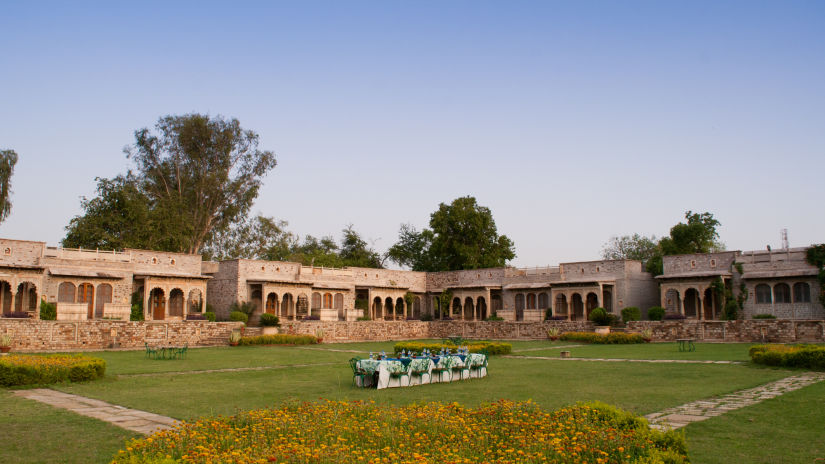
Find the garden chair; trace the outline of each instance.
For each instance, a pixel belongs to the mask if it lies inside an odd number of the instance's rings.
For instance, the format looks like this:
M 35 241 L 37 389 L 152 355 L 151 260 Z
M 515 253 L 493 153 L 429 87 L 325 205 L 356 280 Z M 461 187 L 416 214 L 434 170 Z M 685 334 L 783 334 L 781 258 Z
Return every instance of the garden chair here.
M 449 379 L 445 381 L 450 382 L 452 379 L 452 373 L 451 369 L 452 365 L 452 356 L 442 356 L 437 364 L 431 370 L 431 382 L 437 381 L 438 382 L 444 382 L 445 374 L 448 374 Z
M 188 349 L 188 342 L 182 347 L 178 348 L 176 353 L 179 358 L 181 359 L 185 359 Z
M 400 387 L 409 386 L 410 382 L 409 369 L 410 363 L 406 364 L 399 362 L 393 362 L 388 365 L 389 376 L 388 387 Z
M 409 385 L 421 385 L 426 383 L 430 383 L 431 379 L 430 368 L 430 363 L 429 359 L 414 359 L 411 363 L 409 369 L 409 376 L 410 378 Z M 424 380 L 426 375 L 426 381 Z
M 157 359 L 158 351 L 157 349 L 150 348 L 147 341 L 144 343 L 145 347 L 145 358 L 150 359 Z
M 357 386 L 366 387 L 371 385 L 372 375 L 368 373 L 364 370 L 358 367 L 359 358 L 351 358 L 349 361 L 351 368 L 353 372 L 353 385 Z M 358 379 L 360 379 L 360 386 L 359 384 Z
M 489 357 L 486 350 L 482 350 L 479 354 L 484 355 L 483 360 L 478 361 L 474 361 L 470 368 L 469 374 L 470 378 L 479 378 L 487 376 L 487 365 Z
M 470 375 L 470 371 L 468 365 L 470 359 L 471 358 L 467 357 L 464 363 L 458 357 L 453 357 L 452 361 L 451 372 L 451 381 L 455 380 L 463 380 L 468 379 Z M 458 378 L 453 377 L 457 374 Z

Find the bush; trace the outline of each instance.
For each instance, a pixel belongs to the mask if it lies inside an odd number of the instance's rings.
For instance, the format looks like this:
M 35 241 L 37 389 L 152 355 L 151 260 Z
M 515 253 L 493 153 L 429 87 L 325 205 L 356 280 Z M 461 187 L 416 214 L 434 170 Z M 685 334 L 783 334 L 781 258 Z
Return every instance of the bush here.
M 274 334 L 276 335 L 263 335 L 251 337 L 242 337 L 239 341 L 239 345 L 247 346 L 250 345 L 302 345 L 317 344 L 318 340 L 316 336 L 308 335 Z
M 730 299 L 726 301 L 724 308 L 724 319 L 729 320 L 737 320 L 740 307 L 738 302 L 734 299 Z
M 553 315 L 552 308 L 548 307 L 545 312 L 545 320 L 552 320 Z
M 255 304 L 251 302 L 234 302 L 230 307 L 230 313 L 235 312 L 240 312 L 246 315 L 248 319 L 254 312 L 256 308 Z
M 485 341 L 467 341 L 461 346 L 467 346 L 471 352 L 476 353 L 481 352 L 485 352 L 489 355 L 510 354 L 512 349 L 512 345 L 508 343 L 493 342 Z M 426 349 L 432 352 L 438 352 L 443 349 L 455 350 L 459 347 L 451 343 L 401 342 L 394 344 L 394 352 L 397 354 L 402 352 L 403 350 L 415 352 L 420 352 Z
M 598 307 L 592 310 L 589 316 L 589 320 L 593 322 L 598 326 L 609 326 L 613 320 L 612 316 L 607 313 L 604 308 Z
M 634 306 L 624 308 L 621 312 L 623 322 L 637 321 L 641 320 L 641 312 L 639 308 Z
M 501 317 L 499 317 L 496 313 L 492 313 L 494 314 L 486 319 L 488 321 L 502 321 L 505 320 Z
M 41 301 L 40 308 L 40 320 L 56 320 L 56 303 L 48 303 L 45 301 Z
M 207 311 L 203 313 L 203 314 L 206 319 L 211 322 L 215 322 L 216 320 L 216 315 L 214 312 L 210 311 Z M 209 306 L 208 304 L 207 307 Z
M 748 351 L 753 362 L 770 366 L 825 370 L 825 346 L 813 345 L 758 345 L 753 347 Z
M 646 343 L 647 341 L 639 334 L 633 334 L 617 332 L 603 335 L 589 332 L 568 332 L 561 335 L 559 339 L 566 341 L 574 341 L 598 344 L 633 344 Z
M 103 359 L 82 355 L 67 355 L 63 354 L 42 356 L 32 355 L 13 354 L 0 359 L 0 386 L 8 387 L 13 386 L 57 383 L 68 381 L 77 382 L 97 379 L 105 375 L 106 363 Z
M 659 306 L 655 306 L 648 309 L 648 320 L 653 321 L 661 321 L 663 318 L 666 311 L 663 307 Z
M 273 314 L 265 313 L 260 315 L 260 325 L 264 327 L 280 327 L 279 318 Z
M 144 321 L 144 313 L 141 305 L 135 304 L 131 304 L 130 321 Z
M 248 315 L 240 311 L 232 311 L 229 316 L 229 320 L 235 322 L 239 321 L 244 323 L 245 325 L 248 321 Z
M 755 314 L 754 316 L 753 314 L 753 319 L 776 319 L 776 316 L 771 314 Z

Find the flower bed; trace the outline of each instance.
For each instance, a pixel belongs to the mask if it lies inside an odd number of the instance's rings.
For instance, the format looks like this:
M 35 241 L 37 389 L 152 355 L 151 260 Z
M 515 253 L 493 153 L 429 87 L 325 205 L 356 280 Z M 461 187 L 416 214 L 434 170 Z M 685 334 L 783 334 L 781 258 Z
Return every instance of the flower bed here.
M 587 332 L 568 332 L 561 335 L 559 339 L 566 341 L 574 341 L 598 344 L 630 344 L 645 343 L 648 341 L 639 334 L 620 333 L 622 332 L 606 334 L 605 335 Z
M 468 341 L 461 346 L 467 346 L 472 353 L 486 352 L 488 355 L 507 354 L 511 353 L 512 345 L 508 343 L 493 342 L 485 341 Z M 415 352 L 420 352 L 425 349 L 430 351 L 436 353 L 443 349 L 457 350 L 458 346 L 451 343 L 434 343 L 412 342 L 399 342 L 394 345 L 394 352 L 397 354 L 403 350 Z
M 474 462 L 497 463 L 578 463 L 665 462 L 677 464 L 687 462 L 685 441 L 681 434 L 651 430 L 644 419 L 603 404 L 582 404 L 550 412 L 544 411 L 531 402 L 517 403 L 504 400 L 475 408 L 465 408 L 456 403 L 430 403 L 401 406 L 381 406 L 373 403 L 324 401 L 315 403 L 288 403 L 276 408 L 248 411 L 229 417 L 204 418 L 143 439 L 131 441 L 114 459 L 113 463 L 169 462 L 200 463 L 342 463 L 459 463 Z
M 825 370 L 825 346 L 811 345 L 758 345 L 750 348 L 749 354 L 753 362 L 771 366 L 792 367 L 821 370 Z
M 317 344 L 318 340 L 317 337 L 310 335 L 273 334 L 274 335 L 264 335 L 249 337 L 242 337 L 239 342 L 239 345 L 300 345 Z
M 67 355 L 63 354 L 39 356 L 34 355 L 13 354 L 0 359 L 0 385 L 5 387 L 38 384 L 46 384 L 70 381 L 75 382 L 93 380 L 101 377 L 105 374 L 106 364 L 103 359 L 80 355 Z

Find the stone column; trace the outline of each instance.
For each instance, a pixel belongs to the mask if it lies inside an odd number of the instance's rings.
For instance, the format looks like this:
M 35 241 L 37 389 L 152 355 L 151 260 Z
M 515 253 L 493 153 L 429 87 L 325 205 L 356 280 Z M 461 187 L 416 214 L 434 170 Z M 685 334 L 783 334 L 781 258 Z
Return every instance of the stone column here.
M 679 304 L 679 310 L 681 315 L 685 315 L 684 306 L 684 294 L 685 294 L 684 290 L 680 288 L 678 292 Z

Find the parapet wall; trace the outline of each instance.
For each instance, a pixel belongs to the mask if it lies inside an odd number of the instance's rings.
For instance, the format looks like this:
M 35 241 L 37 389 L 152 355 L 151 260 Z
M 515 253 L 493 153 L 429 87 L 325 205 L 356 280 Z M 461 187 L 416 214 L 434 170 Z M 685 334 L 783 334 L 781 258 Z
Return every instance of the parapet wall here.
M 717 342 L 789 343 L 802 342 L 825 342 L 825 321 L 819 320 L 738 320 L 734 321 L 637 321 L 628 323 L 628 331 L 639 332 L 647 328 L 652 332 L 652 341 L 673 341 L 680 338 L 692 338 L 698 341 Z

